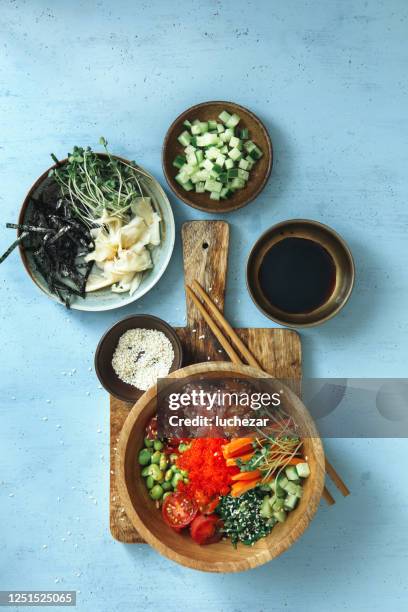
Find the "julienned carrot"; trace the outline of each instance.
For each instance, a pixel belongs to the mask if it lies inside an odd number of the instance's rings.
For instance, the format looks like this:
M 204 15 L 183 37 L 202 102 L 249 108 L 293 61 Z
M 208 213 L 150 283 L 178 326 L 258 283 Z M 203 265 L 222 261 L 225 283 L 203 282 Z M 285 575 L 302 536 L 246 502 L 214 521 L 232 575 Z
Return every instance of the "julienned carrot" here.
M 236 482 L 232 485 L 231 492 L 232 497 L 238 497 L 244 493 L 256 487 L 259 482 L 259 479 L 253 479 L 255 480 L 245 481 L 240 481 Z
M 262 474 L 261 471 L 256 469 L 257 470 L 247 471 L 243 471 L 236 474 L 231 477 L 232 481 L 246 481 L 255 479 L 259 479 Z
M 253 448 L 253 438 L 240 438 L 234 439 L 223 447 L 223 453 L 225 458 L 237 457 L 252 450 Z
M 226 463 L 228 467 L 232 467 L 237 465 L 237 461 L 239 460 L 245 462 L 249 460 L 253 457 L 254 453 L 255 452 L 251 452 L 246 454 L 235 457 L 233 457 L 226 459 Z

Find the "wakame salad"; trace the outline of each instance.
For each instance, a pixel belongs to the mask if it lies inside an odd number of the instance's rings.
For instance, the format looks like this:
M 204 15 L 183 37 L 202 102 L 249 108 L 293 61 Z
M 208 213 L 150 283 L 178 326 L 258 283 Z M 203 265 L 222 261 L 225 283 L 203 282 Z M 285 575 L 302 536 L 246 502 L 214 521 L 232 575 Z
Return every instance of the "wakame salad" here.
M 55 165 L 51 170 L 48 177 L 31 196 L 24 221 L 19 224 L 9 223 L 6 227 L 19 230 L 18 237 L 0 258 L 0 263 L 20 244 L 31 257 L 36 268 L 52 293 L 69 308 L 74 295 L 84 299 L 88 293 L 108 288 L 117 293 L 128 292 L 131 296 L 140 285 L 144 272 L 153 267 L 151 251 L 161 243 L 160 217 L 151 198 L 145 194 L 144 182 L 150 180 L 150 176 L 132 162 L 114 156 L 109 152 L 106 139 L 100 138 L 104 150 L 103 154 L 95 152 L 89 147 L 74 147 L 65 161 L 60 161 L 52 154 Z
M 294 511 L 302 496 L 304 480 L 310 475 L 309 463 L 302 453 L 302 442 L 297 436 L 289 434 L 287 422 L 270 435 L 251 436 L 229 440 L 223 438 L 159 439 L 157 435 L 157 419 L 153 418 L 146 429 L 143 448 L 139 451 L 138 460 L 140 470 L 151 499 L 161 511 L 162 518 L 169 526 L 177 531 L 188 529 L 192 539 L 199 545 L 210 544 L 227 537 L 235 547 L 240 543 L 250 546 L 270 534 L 276 524 L 284 522 L 290 512 Z

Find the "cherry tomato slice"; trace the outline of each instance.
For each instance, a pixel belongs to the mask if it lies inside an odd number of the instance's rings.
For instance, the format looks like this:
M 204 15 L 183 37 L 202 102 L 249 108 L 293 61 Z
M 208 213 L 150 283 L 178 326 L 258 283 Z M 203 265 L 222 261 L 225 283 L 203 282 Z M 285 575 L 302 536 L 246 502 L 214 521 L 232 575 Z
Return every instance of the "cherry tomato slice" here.
M 189 525 L 196 515 L 198 510 L 196 503 L 190 498 L 183 493 L 177 492 L 166 497 L 162 507 L 162 513 L 164 521 L 171 527 L 174 529 L 179 530 Z
M 192 522 L 190 526 L 190 533 L 193 540 L 200 545 L 214 543 L 220 540 L 222 536 L 220 529 L 222 522 L 220 518 L 215 515 L 208 516 L 204 515 L 198 515 Z

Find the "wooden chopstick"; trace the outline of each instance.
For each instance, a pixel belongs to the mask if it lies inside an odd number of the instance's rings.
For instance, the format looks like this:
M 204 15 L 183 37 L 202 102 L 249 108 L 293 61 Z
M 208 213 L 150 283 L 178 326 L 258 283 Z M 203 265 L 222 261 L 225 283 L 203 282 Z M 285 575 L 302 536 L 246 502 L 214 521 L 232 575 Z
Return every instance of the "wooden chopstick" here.
M 240 365 L 244 365 L 244 363 L 228 340 L 222 332 L 226 332 L 235 343 L 241 352 L 246 358 L 250 365 L 262 369 L 255 358 L 238 336 L 235 331 L 219 310 L 205 291 L 195 279 L 192 285 L 203 300 L 211 313 L 217 321 L 221 328 L 219 328 L 190 287 L 186 284 L 186 291 L 223 348 L 230 358 L 232 362 Z M 336 486 L 345 497 L 351 493 L 335 469 L 326 458 L 325 465 L 326 471 Z M 333 505 L 335 501 L 328 489 L 324 486 L 323 497 L 329 505 Z
M 350 493 L 350 491 L 335 469 L 326 457 L 325 461 L 325 465 L 326 471 L 329 476 L 333 482 L 343 495 L 344 496 L 348 496 Z
M 259 369 L 262 369 L 260 365 L 256 359 L 239 337 L 228 321 L 225 318 L 218 308 L 201 286 L 195 279 L 192 284 L 192 287 L 207 306 L 210 312 L 221 327 L 229 336 L 233 341 L 235 345 L 241 353 L 247 359 L 248 364 Z
M 190 287 L 186 285 L 186 292 L 193 302 L 199 311 L 221 345 L 230 358 L 233 363 L 238 364 L 242 364 L 242 361 L 239 356 L 224 336 L 221 331 L 211 318 L 203 306 Z
M 322 494 L 325 500 L 328 504 L 329 505 L 333 505 L 335 504 L 335 500 L 329 491 L 326 486 L 325 486 L 323 490 L 323 494 Z

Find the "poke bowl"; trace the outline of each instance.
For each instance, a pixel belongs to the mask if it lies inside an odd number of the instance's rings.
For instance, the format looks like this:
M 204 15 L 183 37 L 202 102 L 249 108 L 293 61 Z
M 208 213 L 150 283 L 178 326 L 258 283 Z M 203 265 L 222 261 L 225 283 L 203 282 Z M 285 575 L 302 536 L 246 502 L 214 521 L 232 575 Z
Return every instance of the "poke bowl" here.
M 300 425 L 302 432 L 302 466 L 307 461 L 308 477 L 289 482 L 286 478 L 280 482 L 289 489 L 290 484 L 302 489 L 290 512 L 286 506 L 288 496 L 281 502 L 280 517 L 284 514 L 283 520 L 268 519 L 271 528 L 265 528 L 262 536 L 245 542 L 242 538 L 233 540 L 226 535 L 225 520 L 219 529 L 225 532 L 222 537 L 214 538 L 214 532 L 206 542 L 202 537 L 204 523 L 208 532 L 208 521 L 204 517 L 214 511 L 197 510 L 191 514 L 193 518 L 188 528 L 183 524 L 171 524 L 168 520 L 168 506 L 171 499 L 173 513 L 175 500 L 180 497 L 180 484 L 177 490 L 167 487 L 167 474 L 155 483 L 146 483 L 154 468 L 156 473 L 158 466 L 152 466 L 164 445 L 150 437 L 152 430 L 152 420 L 157 410 L 158 391 L 157 386 L 148 390 L 133 407 L 126 420 L 119 439 L 116 468 L 120 497 L 127 515 L 135 528 L 146 542 L 166 557 L 184 566 L 203 571 L 224 573 L 244 571 L 269 562 L 292 546 L 309 525 L 317 509 L 324 488 L 324 453 L 322 444 L 312 419 L 303 403 L 290 389 L 275 380 L 276 387 L 285 391 L 285 410 Z M 241 377 L 245 379 L 271 379 L 270 375 L 255 368 L 222 362 L 191 365 L 170 374 L 168 379 L 193 379 L 228 377 Z M 248 485 L 242 488 L 242 482 L 232 484 L 232 493 L 220 498 L 222 503 L 240 505 L 245 496 L 250 500 L 261 494 L 267 494 L 259 489 L 248 490 Z M 157 502 L 158 495 L 152 493 L 159 492 L 159 488 L 167 491 L 163 502 Z M 276 494 L 271 490 L 261 504 L 267 506 Z M 243 497 L 234 494 L 237 485 L 245 492 Z M 187 457 L 188 450 L 179 448 L 179 456 Z M 151 445 L 151 465 L 149 469 L 149 449 L 145 447 Z M 192 512 L 188 504 L 184 506 L 184 512 Z M 187 449 L 194 447 L 184 444 Z M 174 478 L 169 483 L 174 486 Z M 214 513 L 219 514 L 218 506 Z M 267 516 L 275 517 L 275 513 Z M 199 532 L 201 539 L 196 537 Z M 188 478 L 182 481 L 189 482 Z
M 78 291 L 74 289 L 67 304 L 65 288 L 61 291 L 62 283 L 51 288 L 47 278 L 47 270 L 44 271 L 36 258 L 35 249 L 27 247 L 21 234 L 27 229 L 32 229 L 34 208 L 41 201 L 50 202 L 60 197 L 53 177 L 54 173 L 66 165 L 70 157 L 59 161 L 45 171 L 35 182 L 24 199 L 17 224 L 8 226 L 17 227 L 20 253 L 26 271 L 37 287 L 49 297 L 74 309 L 86 311 L 104 311 L 124 306 L 137 300 L 145 294 L 156 284 L 163 274 L 170 260 L 174 246 L 175 236 L 174 218 L 170 203 L 163 189 L 153 176 L 141 167 L 121 157 L 105 153 L 95 153 L 95 158 L 121 164 L 140 174 L 138 182 L 141 197 L 137 198 L 148 204 L 150 213 L 158 217 L 159 236 L 153 244 L 147 244 L 145 248 L 149 262 L 141 267 L 143 271 L 134 273 L 133 278 L 137 281 L 129 291 L 130 284 L 121 288 L 119 280 L 125 276 L 112 276 L 116 281 L 96 289 Z M 125 230 L 130 226 L 125 223 L 133 222 L 136 217 L 133 211 L 122 225 Z M 89 278 L 96 277 L 100 285 L 104 285 L 104 278 L 93 274 L 93 268 L 86 283 L 88 287 Z M 79 221 L 73 214 L 73 219 L 68 221 L 73 225 Z M 66 285 L 70 282 L 69 273 L 63 281 Z M 72 237 L 77 241 L 80 234 Z M 98 262 L 94 260 L 94 270 Z M 51 241 L 55 237 L 51 234 Z

